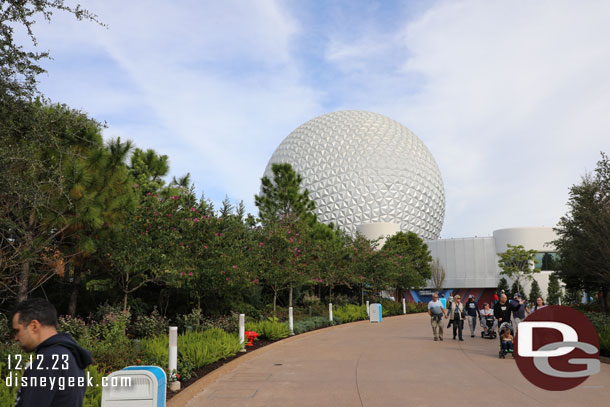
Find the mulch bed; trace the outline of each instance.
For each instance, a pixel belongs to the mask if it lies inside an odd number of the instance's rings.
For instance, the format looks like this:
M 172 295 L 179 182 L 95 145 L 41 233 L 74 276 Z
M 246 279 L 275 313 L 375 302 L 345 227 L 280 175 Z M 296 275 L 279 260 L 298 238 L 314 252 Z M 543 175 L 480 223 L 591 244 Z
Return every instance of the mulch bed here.
M 235 359 L 247 354 L 247 352 L 240 352 L 235 355 L 225 359 L 219 360 L 211 364 L 204 367 L 193 372 L 193 376 L 187 381 L 181 382 L 181 390 L 177 392 L 172 392 L 168 390 L 166 398 L 168 400 L 192 384 L 206 375 L 227 363 Z M 273 341 L 263 340 L 256 340 L 253 342 L 253 346 L 245 346 L 248 352 L 255 350 L 273 343 Z

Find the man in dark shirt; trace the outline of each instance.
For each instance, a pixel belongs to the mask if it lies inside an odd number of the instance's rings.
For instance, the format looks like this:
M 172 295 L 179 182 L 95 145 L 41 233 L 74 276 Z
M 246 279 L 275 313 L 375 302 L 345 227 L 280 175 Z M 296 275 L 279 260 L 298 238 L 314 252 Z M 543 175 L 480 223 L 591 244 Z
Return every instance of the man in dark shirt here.
M 495 304 L 494 309 L 494 316 L 498 321 L 498 327 L 500 327 L 502 323 L 506 322 L 510 324 L 511 320 L 511 311 L 512 309 L 510 304 L 507 300 L 506 294 L 501 294 L 499 302 Z
M 528 305 L 522 298 L 520 293 L 515 293 L 514 299 L 511 303 L 511 308 L 513 312 L 514 328 L 516 334 L 518 327 L 519 323 L 525 319 L 526 313 L 530 312 Z
M 475 337 L 474 333 L 476 328 L 476 322 L 480 317 L 480 313 L 478 305 L 473 296 L 474 295 L 470 295 L 468 300 L 465 306 L 467 314 L 471 337 Z
M 70 335 L 65 333 L 58 333 L 56 329 L 57 315 L 54 305 L 39 297 L 19 303 L 13 313 L 12 324 L 16 340 L 24 351 L 36 353 L 31 365 L 21 365 L 20 378 L 18 382 L 21 386 L 17 395 L 15 407 L 82 407 L 87 384 L 84 370 L 92 361 L 90 353 L 77 345 Z M 13 364 L 16 368 L 19 361 L 16 356 Z

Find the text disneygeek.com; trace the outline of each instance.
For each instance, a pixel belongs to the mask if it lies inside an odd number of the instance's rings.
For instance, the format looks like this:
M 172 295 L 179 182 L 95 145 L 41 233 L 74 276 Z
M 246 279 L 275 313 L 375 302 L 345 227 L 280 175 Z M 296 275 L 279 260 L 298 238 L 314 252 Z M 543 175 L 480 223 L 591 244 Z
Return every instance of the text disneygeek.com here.
M 30 387 L 47 388 L 51 391 L 57 389 L 62 392 L 66 387 L 96 387 L 100 387 L 100 383 L 94 383 L 93 379 L 87 371 L 85 376 L 78 377 L 52 376 L 22 376 L 18 373 L 11 372 L 4 380 L 6 387 L 19 386 L 23 388 Z M 101 377 L 101 387 L 131 387 L 131 377 L 115 377 L 110 378 L 106 377 Z

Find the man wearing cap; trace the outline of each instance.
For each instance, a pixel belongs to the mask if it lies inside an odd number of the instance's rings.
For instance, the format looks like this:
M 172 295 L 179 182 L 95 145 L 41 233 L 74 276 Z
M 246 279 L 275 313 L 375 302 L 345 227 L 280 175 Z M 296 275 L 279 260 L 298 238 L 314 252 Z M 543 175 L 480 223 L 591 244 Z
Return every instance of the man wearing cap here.
M 434 341 L 443 340 L 442 318 L 446 313 L 445 309 L 442 304 L 438 297 L 438 293 L 434 293 L 432 297 L 432 301 L 428 302 L 428 313 L 431 318 L 432 331 L 433 330 Z
M 512 301 L 511 305 L 513 316 L 515 333 L 517 332 L 518 326 L 521 321 L 526 318 L 526 312 L 529 313 L 530 311 L 528 306 L 526 302 L 522 298 L 520 293 L 516 293 L 514 296 L 514 300 Z
M 480 317 L 480 313 L 478 305 L 474 298 L 474 295 L 469 295 L 468 300 L 465 305 L 467 316 L 468 322 L 470 329 L 471 333 L 471 337 L 475 337 L 474 333 L 476 326 L 476 322 Z

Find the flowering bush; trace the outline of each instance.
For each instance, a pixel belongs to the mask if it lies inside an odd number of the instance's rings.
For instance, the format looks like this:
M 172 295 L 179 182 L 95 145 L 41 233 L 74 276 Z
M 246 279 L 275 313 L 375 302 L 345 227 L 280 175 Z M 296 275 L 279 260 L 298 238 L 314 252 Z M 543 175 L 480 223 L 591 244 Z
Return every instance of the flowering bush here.
M 58 317 L 58 325 L 57 327 L 59 332 L 64 332 L 68 333 L 76 340 L 80 339 L 87 331 L 87 327 L 85 322 L 82 318 L 67 315 Z
M 136 337 L 148 338 L 167 333 L 169 325 L 169 321 L 165 316 L 160 315 L 156 307 L 155 307 L 150 315 L 138 315 L 133 325 L 133 332 Z

